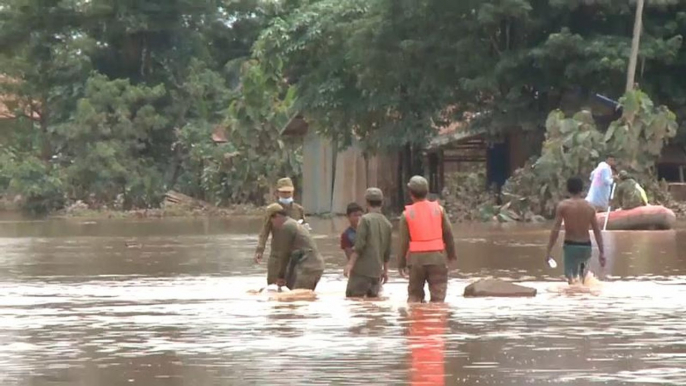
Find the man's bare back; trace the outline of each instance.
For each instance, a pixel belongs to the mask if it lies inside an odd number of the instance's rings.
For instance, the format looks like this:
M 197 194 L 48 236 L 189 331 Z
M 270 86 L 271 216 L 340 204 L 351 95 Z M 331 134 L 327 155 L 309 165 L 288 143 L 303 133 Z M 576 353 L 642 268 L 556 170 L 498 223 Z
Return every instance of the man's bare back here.
M 585 199 L 579 198 L 570 198 L 559 203 L 556 214 L 560 216 L 564 222 L 565 230 L 565 240 L 575 242 L 590 242 L 589 230 L 593 229 L 594 226 L 597 227 L 596 214 L 595 210 Z
M 583 190 L 583 181 L 577 177 L 572 177 L 567 182 L 567 187 L 571 197 L 559 203 L 556 209 L 554 226 L 551 231 L 546 253 L 547 262 L 553 247 L 556 244 L 563 220 L 565 224 L 565 239 L 563 248 L 564 254 L 565 274 L 570 284 L 576 280 L 584 277 L 588 262 L 592 254 L 592 246 L 589 234 L 590 227 L 593 231 L 599 251 L 599 262 L 603 268 L 605 264 L 604 249 L 602 235 L 595 216 L 595 209 L 585 200 L 580 197 Z

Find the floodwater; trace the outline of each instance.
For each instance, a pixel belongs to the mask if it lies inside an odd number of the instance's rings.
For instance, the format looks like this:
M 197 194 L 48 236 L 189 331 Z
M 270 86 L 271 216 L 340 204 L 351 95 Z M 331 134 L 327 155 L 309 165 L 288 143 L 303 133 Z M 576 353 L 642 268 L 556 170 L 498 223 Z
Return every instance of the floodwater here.
M 259 222 L 245 219 L 219 220 L 190 220 L 118 221 L 2 221 L 0 230 L 0 386 L 119 385 L 499 385 L 550 384 L 573 385 L 684 385 L 686 376 L 686 232 L 606 232 L 608 264 L 603 272 L 594 267 L 604 284 L 599 294 L 570 295 L 550 291 L 561 284 L 561 267 L 551 271 L 544 263 L 543 255 L 548 233 L 543 227 L 516 227 L 456 226 L 455 231 L 460 259 L 452 274 L 446 307 L 406 306 L 405 282 L 394 273 L 384 291 L 388 299 L 380 302 L 356 302 L 343 299 L 345 284 L 337 235 L 345 226 L 342 220 L 313 221 L 313 229 L 327 262 L 327 272 L 318 288 L 319 300 L 277 304 L 246 292 L 263 286 L 265 267 L 251 264 Z M 539 289 L 539 296 L 529 299 L 464 299 L 461 291 L 471 280 L 489 276 L 518 280 Z

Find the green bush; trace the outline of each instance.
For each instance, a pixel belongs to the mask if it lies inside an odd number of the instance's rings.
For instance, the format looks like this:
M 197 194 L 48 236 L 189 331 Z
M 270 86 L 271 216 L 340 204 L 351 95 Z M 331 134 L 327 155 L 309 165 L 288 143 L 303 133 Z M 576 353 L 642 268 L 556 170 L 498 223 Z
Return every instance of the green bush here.
M 62 179 L 60 177 L 58 171 L 35 157 L 31 157 L 12 164 L 10 172 L 11 176 L 9 187 L 10 191 L 22 196 L 21 208 L 28 213 L 34 215 L 43 215 L 55 210 L 63 209 L 65 203 L 65 198 Z

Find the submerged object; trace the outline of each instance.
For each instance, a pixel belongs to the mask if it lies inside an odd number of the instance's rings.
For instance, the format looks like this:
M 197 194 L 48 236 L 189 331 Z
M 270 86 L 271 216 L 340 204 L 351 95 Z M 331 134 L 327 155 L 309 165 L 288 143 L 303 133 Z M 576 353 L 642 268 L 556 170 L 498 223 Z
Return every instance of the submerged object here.
M 464 297 L 532 297 L 536 296 L 537 290 L 534 288 L 527 287 L 504 281 L 496 279 L 482 279 L 467 286 L 464 291 Z
M 307 289 L 297 289 L 291 290 L 284 286 L 279 287 L 275 284 L 272 284 L 259 290 L 249 290 L 248 293 L 252 295 L 262 295 L 263 300 L 278 301 L 287 301 L 310 300 L 314 300 L 318 297 L 314 291 Z
M 265 288 L 263 290 L 268 293 L 269 293 L 291 292 L 290 291 L 287 287 L 283 286 L 279 286 L 275 284 L 270 284 L 272 285 L 269 285 Z
M 619 210 L 610 212 L 607 226 L 607 230 L 667 230 L 672 229 L 676 222 L 676 216 L 673 211 L 663 206 L 655 206 L 649 205 L 627 210 Z M 599 213 L 595 215 L 599 224 L 603 224 L 608 213 Z

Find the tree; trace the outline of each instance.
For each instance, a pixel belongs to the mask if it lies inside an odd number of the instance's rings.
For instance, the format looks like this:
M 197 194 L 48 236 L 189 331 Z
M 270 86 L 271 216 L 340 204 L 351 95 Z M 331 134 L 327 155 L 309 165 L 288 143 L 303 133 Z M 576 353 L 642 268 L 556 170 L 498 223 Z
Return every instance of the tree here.
M 62 202 L 87 198 L 99 204 L 108 203 L 123 195 L 126 207 L 147 207 L 158 203 L 166 189 L 176 189 L 217 202 L 227 202 L 240 191 L 251 197 L 260 194 L 236 183 L 228 190 L 225 181 L 230 169 L 214 173 L 218 166 L 229 168 L 226 155 L 236 153 L 234 144 L 214 145 L 210 137 L 214 127 L 230 118 L 229 105 L 240 96 L 241 64 L 249 58 L 252 46 L 267 18 L 277 7 L 254 0 L 225 1 L 221 0 L 144 0 L 132 2 L 109 0 L 7 0 L 0 9 L 0 95 L 15 117 L 2 123 L 2 154 L 13 161 L 0 166 L 1 182 L 14 193 L 28 193 L 41 185 L 42 181 L 27 182 L 38 175 L 35 159 L 44 162 L 41 171 L 58 179 Z M 10 183 L 24 169 L 31 171 L 22 174 L 22 184 Z M 45 181 L 47 192 L 53 190 Z
M 160 203 L 161 174 L 146 151 L 155 132 L 166 128 L 167 120 L 154 105 L 167 93 L 162 85 L 153 88 L 131 85 L 128 80 L 110 80 L 102 74 L 94 74 L 87 82 L 83 98 L 78 101 L 76 110 L 71 118 L 56 128 L 56 135 L 63 141 L 63 150 L 59 155 L 58 161 L 64 169 L 70 192 L 69 197 L 85 200 L 92 196 L 97 202 L 113 202 L 119 194 L 123 195 L 125 207 L 146 207 Z
M 262 202 L 266 193 L 279 176 L 299 176 L 301 163 L 298 145 L 289 143 L 281 136 L 281 132 L 294 114 L 293 105 L 295 89 L 287 85 L 282 79 L 263 72 L 261 66 L 255 60 L 244 63 L 242 71 L 241 95 L 231 103 L 226 124 L 229 131 L 229 138 L 240 154 L 232 166 L 227 183 L 232 186 L 232 199 L 241 202 Z
M 25 128 L 22 121 L 30 121 L 32 124 L 28 131 L 20 133 L 18 140 L 24 139 L 24 144 L 37 151 L 37 155 L 46 163 L 56 151 L 53 144 L 53 123 L 64 119 L 75 107 L 75 101 L 80 95 L 83 83 L 91 69 L 91 63 L 88 54 L 94 48 L 94 41 L 83 34 L 81 28 L 82 16 L 79 10 L 80 4 L 78 0 L 67 1 L 49 0 L 32 1 L 18 0 L 7 0 L 0 9 L 0 66 L 2 73 L 0 80 L 0 95 L 10 96 L 5 99 L 21 127 Z
M 298 8 L 279 15 L 256 43 L 255 54 L 265 66 L 283 62 L 286 76 L 298 87 L 298 105 L 322 131 L 345 142 L 355 133 L 372 146 L 398 147 L 408 143 L 422 143 L 436 132 L 436 125 L 447 119 L 461 119 L 465 111 L 482 113 L 472 124 L 496 132 L 517 127 L 528 129 L 542 128 L 547 114 L 574 98 L 579 106 L 589 94 L 621 95 L 623 91 L 633 23 L 633 14 L 627 3 L 618 2 L 579 2 L 575 0 L 479 0 L 454 1 L 434 0 L 402 1 L 383 0 L 339 2 L 328 0 L 302 1 Z M 681 17 L 677 11 L 684 6 L 652 4 L 646 11 L 646 25 L 641 50 L 642 70 L 672 65 L 681 48 Z M 654 82 L 646 71 L 640 81 Z M 666 104 L 671 96 L 667 95 L 659 101 Z M 453 117 L 442 114 L 447 110 L 453 111 Z
M 505 195 L 508 199 L 505 208 L 524 214 L 528 212 L 539 215 L 551 217 L 558 202 L 566 196 L 566 180 L 573 176 L 587 177 L 604 153 L 613 154 L 619 162 L 618 166 L 620 170 L 627 170 L 659 201 L 669 200 L 668 195 L 661 194 L 659 185 L 655 181 L 654 168 L 663 147 L 669 139 L 674 137 L 677 127 L 675 114 L 664 106 L 655 107 L 651 99 L 641 91 L 629 91 L 620 100 L 622 114 L 620 118 L 612 122 L 604 135 L 598 130 L 589 111 L 582 111 L 567 119 L 559 109 L 550 113 L 546 123 L 546 136 L 541 155 L 536 160 L 517 171 L 504 187 Z

